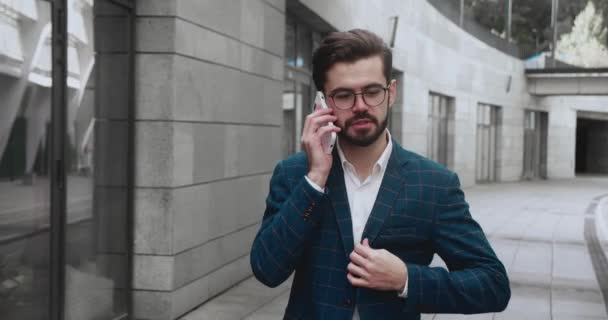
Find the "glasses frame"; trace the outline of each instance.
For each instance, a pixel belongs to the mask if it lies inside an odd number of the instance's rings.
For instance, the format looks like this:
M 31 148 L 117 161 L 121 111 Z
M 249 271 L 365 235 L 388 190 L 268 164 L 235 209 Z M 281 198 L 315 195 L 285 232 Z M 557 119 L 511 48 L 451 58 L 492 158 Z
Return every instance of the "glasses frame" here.
M 361 95 L 361 97 L 364 103 L 369 107 L 374 108 L 380 106 L 386 99 L 387 92 L 390 88 L 390 84 L 389 83 L 386 87 L 381 87 L 381 88 L 384 92 L 384 94 L 383 98 L 381 102 L 375 105 L 369 104 L 366 100 L 364 95 L 365 91 L 358 92 L 352 92 L 352 93 L 354 97 L 353 102 L 351 106 L 347 108 L 342 108 L 337 105 L 335 101 L 334 97 L 337 93 L 334 93 L 327 96 L 332 99 L 332 103 L 337 109 L 344 110 L 349 110 L 353 108 L 356 103 L 357 99 L 356 97 L 357 95 Z

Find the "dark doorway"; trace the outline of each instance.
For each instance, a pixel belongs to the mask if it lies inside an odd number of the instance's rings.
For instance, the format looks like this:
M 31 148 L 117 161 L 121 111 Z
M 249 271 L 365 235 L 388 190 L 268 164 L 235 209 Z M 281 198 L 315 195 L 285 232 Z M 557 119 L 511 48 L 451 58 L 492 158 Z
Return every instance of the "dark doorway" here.
M 575 170 L 577 174 L 608 174 L 608 120 L 591 119 L 583 118 L 577 118 L 576 145 L 576 159 Z

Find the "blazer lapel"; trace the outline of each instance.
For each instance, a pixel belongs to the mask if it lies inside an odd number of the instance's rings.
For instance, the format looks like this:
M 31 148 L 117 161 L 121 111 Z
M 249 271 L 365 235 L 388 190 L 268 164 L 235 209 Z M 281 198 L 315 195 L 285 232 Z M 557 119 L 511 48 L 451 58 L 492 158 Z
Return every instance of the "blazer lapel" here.
M 401 172 L 401 168 L 407 160 L 401 151 L 401 147 L 393 139 L 393 148 L 384 176 L 373 207 L 363 232 L 362 239 L 368 238 L 370 244 L 373 244 L 386 219 L 390 214 L 394 206 L 394 203 L 399 193 L 403 187 L 404 176 Z
M 354 249 L 353 241 L 352 224 L 350 209 L 344 179 L 344 175 L 342 165 L 336 150 L 334 151 L 332 168 L 328 177 L 327 184 L 327 188 L 328 196 L 331 202 L 335 214 L 345 253 L 347 257 Z

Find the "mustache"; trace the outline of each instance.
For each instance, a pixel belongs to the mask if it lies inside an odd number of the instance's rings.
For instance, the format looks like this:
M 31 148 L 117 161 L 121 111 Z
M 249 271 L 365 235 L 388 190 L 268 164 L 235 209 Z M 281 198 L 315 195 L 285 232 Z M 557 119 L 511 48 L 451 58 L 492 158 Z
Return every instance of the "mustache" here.
M 349 127 L 354 122 L 358 120 L 364 120 L 362 119 L 368 120 L 372 122 L 377 125 L 378 125 L 378 120 L 374 117 L 372 116 L 368 113 L 359 113 L 361 114 L 357 114 L 353 117 L 345 122 L 345 127 Z

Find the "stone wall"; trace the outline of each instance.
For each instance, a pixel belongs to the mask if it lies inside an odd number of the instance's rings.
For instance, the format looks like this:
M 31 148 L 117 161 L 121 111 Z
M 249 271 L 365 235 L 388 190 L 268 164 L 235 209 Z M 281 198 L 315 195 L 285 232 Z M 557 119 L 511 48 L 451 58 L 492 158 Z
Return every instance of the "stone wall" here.
M 271 172 L 280 154 L 282 112 L 281 107 L 285 18 L 285 5 L 283 1 L 252 0 L 248 1 L 148 0 L 138 2 L 136 29 L 136 152 L 134 294 L 136 319 L 174 319 L 245 278 L 251 274 L 248 255 L 253 238 L 258 228 Z

